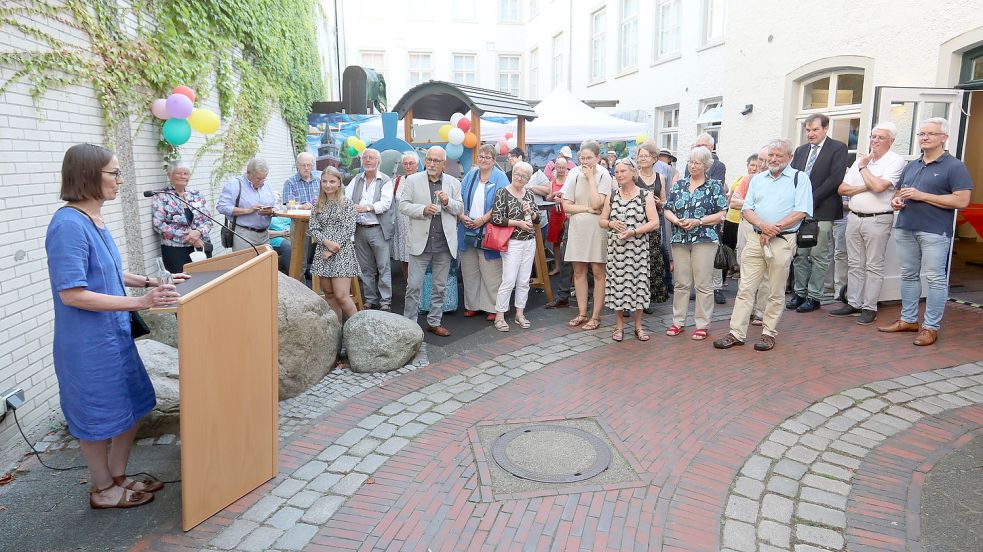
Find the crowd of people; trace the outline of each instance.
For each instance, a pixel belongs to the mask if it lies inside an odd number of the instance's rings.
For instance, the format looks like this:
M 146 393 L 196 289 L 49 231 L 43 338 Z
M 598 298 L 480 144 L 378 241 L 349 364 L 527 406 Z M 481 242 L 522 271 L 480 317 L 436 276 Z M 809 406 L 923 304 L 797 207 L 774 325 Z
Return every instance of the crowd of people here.
M 542 171 L 530 166 L 522 149 L 509 151 L 507 171 L 496 165 L 493 145 L 479 146 L 476 165 L 459 179 L 445 173 L 446 155 L 439 146 L 428 150 L 422 172 L 416 152 L 404 153 L 394 178 L 380 171 L 381 153 L 369 147 L 360 156 L 362 171 L 345 186 L 336 170 L 315 173 L 313 156 L 304 152 L 297 159 L 297 172 L 286 181 L 279 195 L 265 181 L 269 169 L 261 159 L 251 159 L 244 174 L 225 184 L 216 207 L 248 240 L 234 239 L 233 250 L 268 242 L 279 252 L 284 272 L 290 260 L 289 219 L 276 217 L 271 206 L 281 203 L 312 211 L 305 265 L 307 277 L 319 277 L 327 299 L 342 320 L 352 315 L 349 277 L 359 277 L 366 309 L 392 310 L 392 261 L 402 263 L 406 286 L 403 315 L 416 319 L 419 309 L 426 311 L 427 330 L 442 337 L 451 333 L 441 322 L 449 302 L 456 308 L 456 287 L 459 270 L 466 317 L 485 316 L 499 331 L 508 331 L 509 298 L 514 294 L 514 323 L 523 329 L 531 326 L 524 314 L 535 256 L 535 232 L 541 231 L 554 260 L 549 276 L 558 276 L 555 297 L 546 308 L 567 308 L 574 294 L 578 311 L 569 326 L 595 330 L 605 306 L 617 313 L 613 340 L 622 341 L 624 318 L 634 311 L 637 337 L 647 341 L 640 316 L 672 298 L 672 321 L 665 333 L 673 337 L 685 333 L 692 300 L 693 340 L 707 339 L 715 305 L 727 303 L 723 291 L 728 275 L 741 275 L 730 334 L 713 342 L 720 349 L 744 343 L 747 324 L 763 326 L 759 351 L 774 348 L 779 316 L 785 310 L 806 313 L 819 310 L 830 279 L 844 305 L 827 313 L 866 325 L 876 321 L 888 239 L 894 233 L 902 262 L 902 293 L 906 306 L 901 322 L 880 329 L 884 331 L 918 331 L 917 344 L 935 342 L 941 318 L 940 297 L 946 296 L 948 247 L 952 236 L 953 209 L 966 205 L 972 185 L 963 164 L 943 150 L 949 129 L 945 119 L 926 119 L 918 136 L 923 158 L 908 164 L 891 149 L 897 132 L 892 123 L 877 124 L 870 133 L 870 150 L 848 167 L 846 145 L 828 136 L 829 117 L 816 113 L 804 121 L 806 143 L 793 150 L 787 141 L 773 140 L 747 159 L 747 172 L 727 185 L 726 167 L 716 155 L 714 137 L 704 132 L 695 139 L 680 173 L 673 153 L 650 142 L 639 144 L 633 156 L 621 158 L 594 140 L 585 140 L 575 152 L 567 146 Z M 168 168 L 171 195 L 157 195 L 153 212 L 154 229 L 161 234 L 161 254 L 169 270 L 178 273 L 196 249 L 211 256 L 210 222 L 174 199 L 175 194 L 207 213 L 202 194 L 187 190 L 189 167 L 177 162 Z M 927 278 L 930 309 L 920 327 L 911 306 L 919 295 L 920 276 Z M 795 240 L 800 221 L 807 218 L 818 223 L 815 245 L 800 248 Z M 483 244 L 491 226 L 511 228 L 506 246 L 496 250 Z M 734 252 L 735 268 L 715 267 L 721 245 Z M 943 170 L 915 170 L 930 164 Z M 787 282 L 792 296 L 785 300 Z

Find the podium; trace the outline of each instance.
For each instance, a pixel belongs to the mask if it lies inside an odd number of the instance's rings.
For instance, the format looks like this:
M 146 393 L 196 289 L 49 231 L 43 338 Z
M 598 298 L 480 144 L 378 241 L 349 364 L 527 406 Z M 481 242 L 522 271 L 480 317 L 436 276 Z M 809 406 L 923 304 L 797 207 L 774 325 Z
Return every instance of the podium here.
M 154 309 L 155 312 L 176 312 L 178 321 L 182 503 L 182 529 L 187 531 L 275 476 L 277 471 L 278 427 L 278 307 L 277 254 L 268 246 L 259 246 L 259 256 L 252 248 L 185 265 L 184 271 L 193 277 L 177 287 L 182 295 L 176 308 Z

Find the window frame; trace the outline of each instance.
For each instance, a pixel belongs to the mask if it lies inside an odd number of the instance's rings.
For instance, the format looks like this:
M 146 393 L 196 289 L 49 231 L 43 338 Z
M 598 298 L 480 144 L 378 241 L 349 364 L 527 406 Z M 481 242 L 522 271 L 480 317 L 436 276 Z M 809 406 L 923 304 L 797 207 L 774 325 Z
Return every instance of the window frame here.
M 851 165 L 856 158 L 857 153 L 865 143 L 861 131 L 864 127 L 865 98 L 867 79 L 866 71 L 860 68 L 852 67 L 844 67 L 817 72 L 797 81 L 796 110 L 793 118 L 794 128 L 794 143 L 796 147 L 804 143 L 804 122 L 810 115 L 820 113 L 830 118 L 830 125 L 828 136 L 833 137 L 833 129 L 844 121 L 857 120 L 857 143 L 851 148 L 847 139 L 848 159 Z M 835 105 L 839 79 L 842 75 L 860 75 L 863 79 L 860 87 L 861 96 L 858 102 L 839 106 Z M 807 86 L 828 77 L 830 81 L 827 91 L 827 105 L 823 107 L 803 108 Z
M 475 52 L 451 52 L 451 82 L 469 86 L 479 86 L 479 71 L 478 54 Z M 473 63 L 473 69 L 470 71 L 457 70 L 456 63 L 458 57 L 464 58 L 469 56 Z M 466 74 L 471 74 L 473 78 L 473 82 L 465 82 L 457 80 L 457 73 Z
M 657 138 L 660 148 L 665 148 L 676 153 L 678 148 L 680 103 L 656 107 L 657 133 Z M 665 126 L 667 121 L 666 114 L 672 114 L 672 121 L 676 126 Z M 668 144 L 664 138 L 668 138 Z
M 726 32 L 726 4 L 725 0 L 702 0 L 701 27 L 701 37 L 700 42 L 702 47 L 708 47 L 718 45 L 724 43 Z M 710 33 L 713 28 L 713 14 L 718 13 L 718 9 L 720 14 L 720 32 L 719 36 L 710 36 Z
M 563 48 L 563 42 L 564 32 L 560 31 L 552 36 L 551 41 L 551 59 L 552 63 L 551 80 L 551 89 L 555 88 L 563 83 L 564 75 L 563 61 L 566 54 Z
M 359 50 L 359 59 L 362 67 L 368 67 L 376 71 L 377 73 L 386 74 L 386 52 L 383 50 Z M 366 55 L 372 56 L 377 55 L 381 57 L 382 62 L 380 67 L 375 67 L 371 65 L 367 65 L 365 61 Z
M 696 136 L 705 132 L 712 135 L 717 146 L 720 142 L 720 135 L 722 124 L 722 117 L 721 120 L 697 124 Z M 720 95 L 716 97 L 705 98 L 700 100 L 700 106 L 697 119 L 712 108 L 723 107 L 723 99 Z
M 433 79 L 433 53 L 429 51 L 409 51 L 407 54 L 407 76 L 408 88 L 412 88 Z M 423 69 L 415 69 L 412 62 L 415 56 L 423 57 L 424 56 L 427 58 L 429 67 L 425 70 L 428 74 L 427 78 L 423 78 Z M 416 72 L 420 73 L 420 81 L 415 83 L 412 75 Z
M 539 46 L 535 46 L 529 51 L 527 69 L 527 96 L 532 99 L 536 99 L 539 94 L 538 86 L 539 84 Z
M 518 24 L 522 22 L 521 17 L 521 10 L 519 0 L 498 0 L 497 15 L 497 20 L 499 24 Z M 514 13 L 512 14 L 507 13 L 507 9 L 513 7 L 514 7 Z M 512 15 L 511 19 L 506 18 Z
M 496 90 L 512 94 L 517 97 L 521 97 L 522 85 L 522 55 L 519 53 L 498 53 L 496 59 Z M 503 75 L 507 75 L 516 79 L 514 90 L 510 88 L 509 90 L 502 90 L 501 81 Z M 510 68 L 506 73 L 502 68 L 502 64 L 503 58 L 513 58 L 517 61 L 517 66 L 514 70 Z
M 655 7 L 655 38 L 653 46 L 653 62 L 656 63 L 677 58 L 681 55 L 681 0 L 657 0 Z M 662 34 L 664 26 L 670 18 L 663 16 L 663 7 L 669 5 L 674 6 L 674 18 L 672 18 L 672 26 L 675 32 L 675 49 L 663 52 L 662 49 L 664 43 Z
M 641 6 L 641 0 L 620 0 L 619 5 L 620 10 L 619 29 L 619 45 L 618 64 L 619 74 L 631 71 L 637 69 L 638 65 L 638 58 L 639 22 Z M 629 3 L 633 3 L 635 7 L 634 13 L 626 16 L 625 9 Z M 626 59 L 627 54 L 633 57 L 630 60 Z M 626 44 L 629 40 L 631 44 Z M 627 33 L 625 29 L 629 29 Z
M 590 41 L 590 66 L 589 83 L 593 84 L 604 81 L 605 75 L 606 41 L 606 5 L 590 13 L 590 30 L 591 34 Z M 598 17 L 600 17 L 600 23 L 598 23 Z

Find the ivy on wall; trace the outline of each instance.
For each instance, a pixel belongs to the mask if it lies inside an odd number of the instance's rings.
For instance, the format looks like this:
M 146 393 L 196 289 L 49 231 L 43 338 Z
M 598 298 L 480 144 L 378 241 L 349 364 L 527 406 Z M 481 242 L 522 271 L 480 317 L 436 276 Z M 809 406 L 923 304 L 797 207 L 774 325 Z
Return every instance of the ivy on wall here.
M 316 23 L 319 8 L 315 0 L 132 0 L 126 3 L 115 0 L 65 0 L 59 4 L 46 0 L 27 0 L 18 6 L 0 8 L 0 29 L 12 28 L 48 46 L 45 50 L 0 52 L 0 64 L 15 68 L 12 76 L 0 85 L 0 93 L 17 81 L 27 82 L 36 103 L 49 88 L 88 83 L 94 87 L 109 128 L 117 117 L 133 114 L 147 116 L 150 102 L 180 83 L 193 87 L 201 98 L 211 93 L 207 87 L 214 82 L 226 131 L 210 139 L 198 153 L 221 148 L 221 164 L 212 172 L 214 181 L 242 170 L 247 160 L 257 152 L 259 136 L 275 106 L 288 122 L 298 151 L 304 149 L 310 103 L 322 99 L 324 90 L 317 50 Z M 65 41 L 54 29 L 64 25 L 86 34 L 90 46 L 84 49 Z M 174 157 L 171 147 L 161 140 L 164 157 Z

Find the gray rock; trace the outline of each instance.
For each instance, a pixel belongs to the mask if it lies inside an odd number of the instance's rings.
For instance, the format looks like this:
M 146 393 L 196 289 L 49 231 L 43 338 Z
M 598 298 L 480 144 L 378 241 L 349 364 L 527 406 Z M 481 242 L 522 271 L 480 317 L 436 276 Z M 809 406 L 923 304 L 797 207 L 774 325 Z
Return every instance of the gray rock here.
M 411 361 L 420 349 L 424 339 L 424 333 L 417 323 L 396 314 L 382 311 L 367 310 L 358 312 L 344 324 L 343 341 L 353 373 L 365 373 L 389 372 L 401 368 Z
M 323 379 L 335 365 L 341 342 L 342 327 L 328 303 L 297 280 L 278 273 L 279 371 L 279 399 L 284 400 L 298 395 Z
M 140 338 L 136 341 L 151 340 L 166 344 L 176 348 L 177 346 L 177 316 L 173 313 L 151 313 L 147 311 L 139 313 L 150 330 L 150 334 Z
M 179 433 L 179 412 L 180 408 L 179 393 L 179 366 L 177 349 L 169 345 L 150 339 L 136 340 L 136 346 L 149 375 L 157 396 L 156 406 L 139 424 L 138 438 L 149 437 Z

